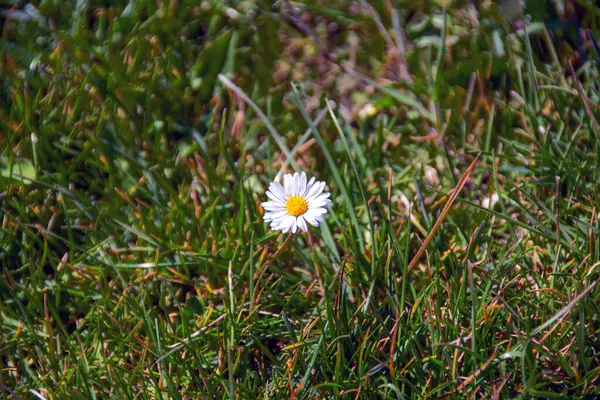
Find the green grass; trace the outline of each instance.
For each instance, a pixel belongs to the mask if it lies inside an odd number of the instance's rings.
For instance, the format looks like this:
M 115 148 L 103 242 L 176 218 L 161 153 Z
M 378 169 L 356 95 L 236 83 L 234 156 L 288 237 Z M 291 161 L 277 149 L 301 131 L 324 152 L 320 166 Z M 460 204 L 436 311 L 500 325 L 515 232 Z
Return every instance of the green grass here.
M 469 8 L 459 0 L 445 9 L 433 2 L 385 1 L 279 2 L 276 8 L 268 1 L 194 2 L 109 2 L 46 0 L 29 4 L 8 1 L 0 41 L 0 398 L 50 399 L 359 398 L 595 398 L 600 395 L 600 241 L 599 53 L 590 41 L 580 50 L 569 23 L 549 32 L 535 17 L 525 32 L 507 24 L 497 8 Z M 327 182 L 333 201 L 324 224 L 292 238 L 288 248 L 271 258 L 287 239 L 262 221 L 266 187 L 281 172 L 303 171 Z M 579 19 L 592 38 L 600 39 L 597 13 L 589 12 Z M 547 4 L 548 12 L 534 14 L 549 21 L 558 14 Z

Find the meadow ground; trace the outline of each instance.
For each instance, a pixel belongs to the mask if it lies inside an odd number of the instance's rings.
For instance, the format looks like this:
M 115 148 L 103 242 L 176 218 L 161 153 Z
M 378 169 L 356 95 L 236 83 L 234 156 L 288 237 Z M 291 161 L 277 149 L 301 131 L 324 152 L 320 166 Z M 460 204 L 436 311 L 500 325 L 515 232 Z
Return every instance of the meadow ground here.
M 49 399 L 133 399 L 498 398 L 597 398 L 600 394 L 600 258 L 598 206 L 600 202 L 599 9 L 590 0 L 531 2 L 522 10 L 517 1 L 422 1 L 204 1 L 46 0 L 29 3 L 7 0 L 0 13 L 0 398 Z M 280 173 L 304 172 L 326 183 L 332 201 L 322 224 L 291 236 L 273 230 L 263 220 L 267 187 Z

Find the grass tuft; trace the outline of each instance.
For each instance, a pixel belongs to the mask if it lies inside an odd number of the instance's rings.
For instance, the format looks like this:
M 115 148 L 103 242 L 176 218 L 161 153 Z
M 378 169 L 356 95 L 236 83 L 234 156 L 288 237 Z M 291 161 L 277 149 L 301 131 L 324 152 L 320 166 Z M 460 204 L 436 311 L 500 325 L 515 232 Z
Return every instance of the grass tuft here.
M 600 398 L 600 274 L 600 162 L 598 14 L 592 2 L 449 2 L 376 1 L 224 2 L 78 1 L 75 6 L 55 0 L 27 3 L 12 1 L 0 16 L 0 398 L 34 399 L 383 398 Z M 268 229 L 262 205 L 269 182 L 298 170 L 327 183 L 332 201 L 325 221 L 307 233 L 286 236 Z

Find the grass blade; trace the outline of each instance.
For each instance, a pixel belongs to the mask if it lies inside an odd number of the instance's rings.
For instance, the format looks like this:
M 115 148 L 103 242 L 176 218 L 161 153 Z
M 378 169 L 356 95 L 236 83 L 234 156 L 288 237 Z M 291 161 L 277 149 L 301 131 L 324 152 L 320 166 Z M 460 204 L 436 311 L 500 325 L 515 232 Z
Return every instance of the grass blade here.
M 477 156 L 470 165 L 465 172 L 454 189 L 440 215 L 434 224 L 430 232 L 421 246 L 409 264 L 407 271 L 410 272 L 414 268 L 425 250 L 444 220 L 456 198 L 464 186 L 476 163 L 480 155 Z

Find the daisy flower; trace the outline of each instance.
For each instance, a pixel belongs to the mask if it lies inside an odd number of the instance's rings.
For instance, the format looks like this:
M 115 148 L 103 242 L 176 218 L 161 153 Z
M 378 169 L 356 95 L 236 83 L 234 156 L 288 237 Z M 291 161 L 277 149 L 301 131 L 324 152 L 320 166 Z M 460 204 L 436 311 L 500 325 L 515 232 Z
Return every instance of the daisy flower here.
M 307 182 L 307 175 L 303 172 L 299 174 L 284 174 L 283 186 L 278 182 L 272 182 L 266 193 L 270 200 L 261 204 L 265 210 L 264 220 L 270 223 L 271 229 L 295 233 L 299 229 L 307 233 L 308 227 L 307 222 L 316 227 L 323 219 L 327 211 L 324 207 L 331 203 L 329 192 L 324 192 L 325 182 L 316 181 L 314 177 Z

